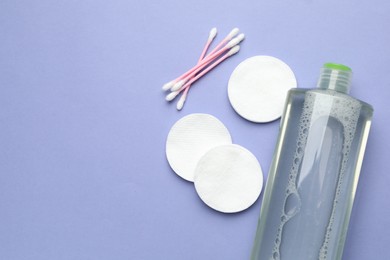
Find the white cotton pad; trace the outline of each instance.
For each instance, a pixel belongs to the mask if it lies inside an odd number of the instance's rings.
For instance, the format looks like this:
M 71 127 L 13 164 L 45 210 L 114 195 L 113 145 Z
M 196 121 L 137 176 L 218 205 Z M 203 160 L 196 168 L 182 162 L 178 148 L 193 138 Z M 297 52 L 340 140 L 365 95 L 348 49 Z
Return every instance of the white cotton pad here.
M 166 143 L 166 153 L 167 159 L 172 169 L 182 178 L 189 181 L 193 181 L 195 168 L 200 158 L 210 149 L 220 145 L 231 144 L 232 142 L 230 134 L 228 130 L 223 124 L 223 123 L 213 116 L 208 114 L 191 114 L 182 118 L 173 125 L 168 135 Z
M 216 147 L 207 152 L 200 160 L 195 170 L 195 177 L 194 182 L 196 190 L 200 198 L 210 207 L 218 211 L 226 213 L 233 213 L 245 210 L 255 202 L 261 193 L 263 182 L 263 176 L 260 164 L 252 153 L 239 145 L 231 144 Z
M 260 123 L 269 122 L 278 119 L 282 113 L 286 96 L 289 89 L 298 87 L 294 74 L 288 65 L 276 58 L 269 56 L 255 56 L 245 60 L 239 64 L 233 72 L 229 80 L 228 87 L 228 94 L 230 102 L 234 109 L 239 115 L 248 120 L 253 122 Z

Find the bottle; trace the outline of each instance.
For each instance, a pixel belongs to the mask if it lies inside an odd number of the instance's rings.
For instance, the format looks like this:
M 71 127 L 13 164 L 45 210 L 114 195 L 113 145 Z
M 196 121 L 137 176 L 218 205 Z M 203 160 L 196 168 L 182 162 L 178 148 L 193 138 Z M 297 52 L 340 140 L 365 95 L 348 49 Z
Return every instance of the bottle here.
M 250 260 L 337 260 L 341 259 L 354 198 L 372 118 L 373 108 L 368 104 L 348 95 L 352 73 L 350 68 L 340 64 L 328 63 L 323 66 L 317 89 L 291 89 L 288 94 L 283 115 L 281 120 L 280 131 L 265 191 L 255 240 Z

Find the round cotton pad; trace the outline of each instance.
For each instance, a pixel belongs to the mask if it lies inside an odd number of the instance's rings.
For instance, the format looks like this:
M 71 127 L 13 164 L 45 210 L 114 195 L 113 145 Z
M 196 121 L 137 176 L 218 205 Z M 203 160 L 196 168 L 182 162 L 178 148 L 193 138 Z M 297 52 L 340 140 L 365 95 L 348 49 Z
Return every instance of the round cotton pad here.
M 181 177 L 189 181 L 193 181 L 195 168 L 200 158 L 210 149 L 223 144 L 231 144 L 232 142 L 229 132 L 223 123 L 213 116 L 206 114 L 191 114 L 182 118 L 173 125 L 168 135 L 166 145 L 166 153 L 167 159 L 172 169 Z
M 194 182 L 196 190 L 200 198 L 210 207 L 218 211 L 226 213 L 232 213 L 242 211 L 251 206 L 257 199 L 261 192 L 263 183 L 263 177 L 261 167 L 255 156 L 248 150 L 238 145 L 230 144 L 232 145 L 224 145 L 216 147 L 207 152 L 200 160 L 195 170 L 195 177 Z
M 296 79 L 290 67 L 282 61 L 276 58 L 269 56 L 255 56 L 245 60 L 236 67 L 229 80 L 228 87 L 228 94 L 230 102 L 236 112 L 244 118 L 250 121 L 260 123 L 269 122 L 275 120 L 281 116 L 287 92 L 289 89 L 297 87 Z

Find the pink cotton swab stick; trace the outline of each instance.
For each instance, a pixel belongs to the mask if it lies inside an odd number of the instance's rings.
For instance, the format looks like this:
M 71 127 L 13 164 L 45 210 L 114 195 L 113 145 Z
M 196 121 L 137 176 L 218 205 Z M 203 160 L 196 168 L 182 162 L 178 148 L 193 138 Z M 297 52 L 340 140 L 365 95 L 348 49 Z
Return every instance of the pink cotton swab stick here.
M 237 45 L 229 50 L 229 51 L 215 62 L 200 73 L 193 78 L 180 89 L 176 91 L 170 93 L 166 96 L 166 100 L 168 101 L 172 101 L 178 94 L 184 90 L 185 91 L 181 97 L 179 101 L 177 107 L 180 111 L 183 106 L 188 92 L 191 84 L 192 84 L 197 80 L 203 76 L 218 65 L 219 64 L 229 57 L 235 54 L 239 51 L 240 47 Z
M 189 75 L 184 78 L 176 83 L 175 83 L 171 89 L 171 91 L 175 91 L 180 89 L 189 79 L 196 75 L 196 74 L 207 66 L 214 60 L 224 52 L 239 44 L 245 37 L 245 35 L 244 34 L 240 34 L 235 38 L 229 41 L 224 47 L 212 54 L 203 59 L 200 64 L 196 65 L 193 69 L 189 70 L 192 71 Z
M 238 28 L 234 28 L 216 47 L 212 50 L 208 56 L 211 54 L 213 54 L 225 44 L 235 37 L 238 34 L 239 30 Z M 195 67 L 188 71 L 177 78 L 163 85 L 163 90 L 165 91 L 169 89 L 176 83 L 180 80 L 182 79 L 192 72 L 193 69 L 195 69 Z M 213 30 L 212 28 L 209 35 L 211 35 L 213 34 Z M 198 63 L 199 65 L 199 62 Z
M 208 49 L 215 36 L 216 36 L 217 30 L 216 28 L 213 28 L 210 33 L 210 35 L 206 44 L 198 60 L 197 64 L 200 64 L 202 60 L 203 60 Z M 214 52 L 221 47 L 223 43 L 224 45 L 224 41 L 221 42 L 221 43 L 217 45 L 217 46 L 211 53 L 214 51 Z M 187 89 L 185 95 L 187 95 L 188 91 Z M 191 87 L 190 86 L 189 84 L 187 88 Z M 228 38 L 227 36 L 224 40 Z
M 218 50 L 224 45 L 232 39 L 238 34 L 239 30 L 239 28 L 235 28 L 218 44 L 206 57 L 213 54 Z
M 238 34 L 239 30 L 238 28 L 234 28 L 216 47 L 206 56 L 208 56 L 214 53 L 218 50 L 225 44 Z M 214 29 L 215 31 L 215 35 L 214 33 L 213 38 L 209 39 L 211 38 L 209 37 L 208 41 L 199 58 L 197 64 L 201 63 L 201 62 L 205 57 L 205 55 L 212 41 L 216 34 L 216 28 L 213 28 L 211 32 L 210 33 L 211 36 Z M 189 80 L 194 77 L 193 75 Z M 190 87 L 189 85 L 188 87 Z
M 206 53 L 209 48 L 210 45 L 214 39 L 217 34 L 217 28 L 213 27 L 215 28 L 212 28 L 209 34 L 209 37 L 203 50 L 198 60 L 198 61 L 197 65 L 198 64 L 202 61 L 205 56 Z
M 193 83 L 200 78 L 210 71 L 218 65 L 229 57 L 235 54 L 240 50 L 240 46 L 238 45 L 237 45 L 232 48 L 225 54 L 221 57 L 215 62 L 193 78 L 180 89 L 178 90 L 179 92 L 191 85 Z
M 222 46 L 228 42 L 233 39 L 234 35 L 235 37 L 239 31 L 239 29 L 238 28 L 234 28 L 217 46 L 212 50 L 210 54 L 206 56 L 207 58 L 211 55 L 218 51 Z M 170 86 L 171 89 L 173 85 L 182 79 L 186 77 L 195 70 L 197 65 L 199 65 L 199 62 L 198 64 L 194 66 L 194 67 L 175 79 L 165 84 L 164 83 L 163 90 L 168 90 Z M 186 82 L 182 83 L 181 82 L 181 87 L 184 83 Z
M 195 75 L 201 70 L 203 69 L 224 52 L 237 45 L 243 40 L 245 36 L 244 34 L 240 34 L 235 38 L 231 40 L 222 48 L 212 54 L 207 56 L 202 60 L 200 64 L 198 64 L 190 70 L 185 73 L 185 74 L 190 73 L 182 79 L 175 83 L 171 89 L 171 91 L 175 91 L 181 88 L 189 79 Z
M 188 92 L 190 88 L 191 84 L 203 76 L 222 62 L 239 51 L 240 47 L 240 46 L 237 45 L 232 48 L 224 55 L 211 65 L 203 71 L 193 78 L 179 90 L 179 92 L 183 90 L 184 88 L 184 91 L 177 104 L 177 110 L 179 110 L 179 111 L 183 108 Z
M 210 45 L 215 37 L 217 33 L 217 27 L 216 29 L 215 27 L 210 30 L 208 39 L 205 45 L 201 55 L 198 61 L 198 64 L 202 61 Z M 166 91 L 172 88 L 174 84 L 192 72 L 189 71 L 174 80 L 173 80 L 163 85 L 162 89 L 165 91 Z
M 198 63 L 196 64 L 200 64 L 200 63 L 203 59 L 207 50 L 208 49 L 210 44 L 211 44 L 210 37 L 204 48 L 198 60 Z M 182 90 L 178 91 L 173 91 L 166 96 L 166 100 L 168 101 L 172 101 Z M 188 91 L 187 89 L 185 96 L 186 94 L 187 96 Z M 189 84 L 187 88 L 191 87 L 190 86 Z

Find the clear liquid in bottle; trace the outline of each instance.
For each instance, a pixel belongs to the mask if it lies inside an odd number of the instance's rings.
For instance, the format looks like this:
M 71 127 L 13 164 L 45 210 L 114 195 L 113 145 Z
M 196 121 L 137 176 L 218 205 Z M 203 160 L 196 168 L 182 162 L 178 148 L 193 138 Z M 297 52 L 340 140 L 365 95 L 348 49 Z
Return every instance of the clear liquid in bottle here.
M 371 122 L 373 110 L 371 106 L 348 95 L 352 71 L 346 66 L 334 64 L 324 64 L 317 89 L 293 89 L 289 91 L 282 120 L 277 144 L 266 187 L 255 241 L 251 257 L 252 260 L 290 260 L 341 259 L 356 188 Z

